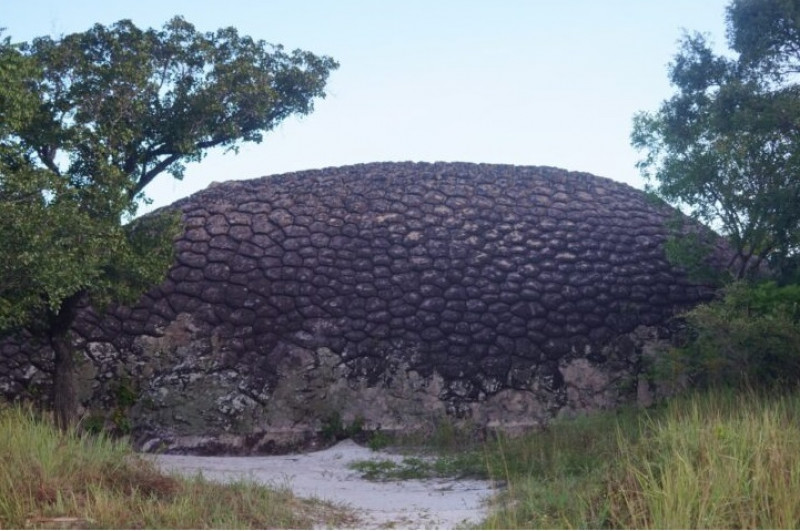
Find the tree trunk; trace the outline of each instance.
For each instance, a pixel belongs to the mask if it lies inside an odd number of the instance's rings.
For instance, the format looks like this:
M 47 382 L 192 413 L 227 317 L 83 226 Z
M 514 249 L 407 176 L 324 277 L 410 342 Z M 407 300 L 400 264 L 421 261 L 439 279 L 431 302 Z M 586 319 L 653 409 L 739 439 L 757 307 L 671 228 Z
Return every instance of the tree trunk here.
M 66 431 L 77 425 L 78 415 L 78 405 L 74 354 L 71 343 L 69 329 L 64 333 L 50 336 L 50 344 L 54 353 L 54 367 L 52 397 L 56 424 L 62 431 Z
M 71 326 L 76 316 L 78 307 L 85 293 L 79 292 L 65 299 L 57 312 L 51 312 L 49 316 L 49 342 L 54 354 L 54 367 L 52 391 L 52 401 L 56 424 L 62 431 L 66 431 L 76 426 L 78 418 L 78 405 L 75 354 L 72 349 L 71 332 Z

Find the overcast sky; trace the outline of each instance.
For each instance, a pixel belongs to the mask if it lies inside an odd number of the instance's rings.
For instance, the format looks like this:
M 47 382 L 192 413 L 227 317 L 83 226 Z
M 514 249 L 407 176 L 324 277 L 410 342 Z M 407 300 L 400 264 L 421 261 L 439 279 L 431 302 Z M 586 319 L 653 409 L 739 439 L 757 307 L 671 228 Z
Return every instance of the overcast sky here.
M 634 165 L 639 157 L 629 144 L 632 116 L 639 110 L 653 110 L 674 92 L 667 81 L 667 68 L 684 30 L 705 32 L 723 50 L 725 0 L 229 0 L 126 0 L 0 0 L 0 27 L 17 42 L 48 34 L 55 36 L 86 30 L 94 23 L 110 24 L 127 17 L 140 27 L 160 27 L 174 15 L 182 15 L 203 32 L 230 25 L 255 38 L 334 57 L 341 65 L 329 79 L 326 99 L 316 101 L 314 114 L 285 121 L 259 145 L 245 144 L 238 155 L 213 151 L 202 162 L 190 165 L 182 183 L 163 175 L 147 189 L 155 209 L 219 181 L 250 178 L 293 171 L 376 161 L 460 161 L 552 166 L 597 174 L 641 188 L 644 184 Z

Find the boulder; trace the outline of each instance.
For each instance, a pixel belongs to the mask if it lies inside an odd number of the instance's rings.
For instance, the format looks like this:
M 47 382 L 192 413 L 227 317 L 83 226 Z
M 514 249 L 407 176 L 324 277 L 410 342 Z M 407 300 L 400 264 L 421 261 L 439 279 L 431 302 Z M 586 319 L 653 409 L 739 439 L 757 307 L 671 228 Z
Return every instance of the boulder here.
M 670 338 L 673 315 L 713 296 L 712 287 L 694 283 L 666 260 L 663 247 L 668 222 L 680 214 L 636 189 L 604 178 L 552 168 L 460 163 L 374 163 L 215 184 L 167 208 L 181 210 L 186 229 L 175 242 L 175 262 L 163 283 L 154 287 L 133 306 L 112 308 L 102 317 L 87 307 L 74 327 L 76 346 L 84 355 L 82 399 L 89 410 L 119 411 L 120 388 L 131 398 L 123 411 L 137 441 L 144 449 L 214 453 L 277 452 L 315 443 L 323 434 L 355 428 L 393 431 L 424 430 L 446 420 L 479 428 L 517 430 L 539 426 L 556 416 L 576 414 L 652 397 L 652 390 L 642 369 L 644 359 Z M 48 384 L 49 353 L 31 338 L 7 339 L 0 344 L 0 391 L 12 399 Z

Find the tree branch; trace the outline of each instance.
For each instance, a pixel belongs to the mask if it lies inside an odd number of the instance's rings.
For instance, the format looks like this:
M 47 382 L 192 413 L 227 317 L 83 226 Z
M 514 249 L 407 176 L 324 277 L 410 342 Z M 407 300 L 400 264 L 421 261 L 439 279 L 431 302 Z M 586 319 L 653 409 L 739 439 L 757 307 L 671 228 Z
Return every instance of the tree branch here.
M 167 146 L 149 154 L 154 158 L 162 154 L 168 154 L 167 158 L 160 161 L 153 167 L 149 170 L 144 170 L 131 193 L 131 197 L 135 197 L 138 194 L 156 177 L 171 165 L 189 154 L 186 153 L 169 152 Z M 217 146 L 233 139 L 231 137 L 224 136 L 214 139 L 195 143 L 194 148 L 195 151 L 200 151 Z
M 143 168 L 142 173 L 136 184 L 130 193 L 131 199 L 137 195 L 158 175 L 172 164 L 179 160 L 184 154 L 173 154 L 158 162 L 154 167 L 147 171 Z
M 61 176 L 61 171 L 55 163 L 54 158 L 56 150 L 50 146 L 41 146 L 36 149 L 36 153 L 40 160 L 45 166 L 48 169 L 58 176 Z

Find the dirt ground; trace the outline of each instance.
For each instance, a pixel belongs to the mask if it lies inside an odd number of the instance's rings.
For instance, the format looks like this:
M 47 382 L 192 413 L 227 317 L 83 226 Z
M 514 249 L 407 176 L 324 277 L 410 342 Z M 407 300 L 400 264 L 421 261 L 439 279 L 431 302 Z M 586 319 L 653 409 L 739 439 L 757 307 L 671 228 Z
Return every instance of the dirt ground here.
M 382 451 L 374 451 L 347 440 L 327 449 L 315 452 L 277 456 L 249 457 L 208 457 L 163 455 L 154 457 L 163 470 L 189 475 L 201 472 L 205 478 L 215 480 L 251 479 L 263 484 L 279 487 L 289 487 L 297 496 L 314 497 L 350 506 L 363 518 L 359 527 L 373 529 L 389 528 L 404 529 L 448 529 L 480 523 L 487 513 L 487 499 L 497 492 L 489 481 L 444 479 L 375 482 L 362 479 L 360 473 L 347 466 L 354 461 L 391 459 L 400 462 L 403 456 Z

